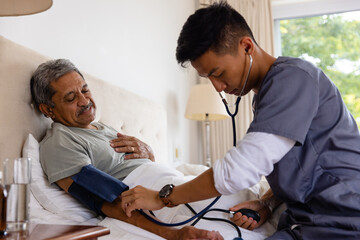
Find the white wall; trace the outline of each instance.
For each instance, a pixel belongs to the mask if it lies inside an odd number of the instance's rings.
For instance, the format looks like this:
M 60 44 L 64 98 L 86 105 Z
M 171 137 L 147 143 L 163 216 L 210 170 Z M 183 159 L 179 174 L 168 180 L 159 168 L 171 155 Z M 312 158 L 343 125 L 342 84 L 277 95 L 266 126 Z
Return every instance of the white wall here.
M 191 68 L 183 69 L 176 63 L 175 52 L 177 39 L 183 24 L 189 15 L 195 11 L 196 5 L 196 0 L 63 0 L 53 0 L 53 6 L 45 12 L 33 15 L 17 17 L 0 17 L 0 35 L 37 51 L 52 58 L 68 58 L 82 71 L 86 72 L 150 99 L 161 105 L 168 111 L 168 136 L 169 158 L 175 162 L 175 148 L 178 148 L 180 161 L 198 163 L 198 153 L 197 146 L 198 140 L 196 123 L 184 118 L 185 107 L 190 88 L 196 81 L 195 72 Z M 116 103 L 114 103 L 114 111 L 116 111 Z

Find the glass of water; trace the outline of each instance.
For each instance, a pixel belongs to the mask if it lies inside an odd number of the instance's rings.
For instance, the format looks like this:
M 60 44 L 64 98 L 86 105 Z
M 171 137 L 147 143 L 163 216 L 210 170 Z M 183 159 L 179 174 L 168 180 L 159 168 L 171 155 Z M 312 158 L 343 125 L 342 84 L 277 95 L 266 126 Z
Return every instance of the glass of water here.
M 4 164 L 3 179 L 3 183 L 7 191 L 7 212 L 6 216 L 7 220 L 7 232 L 20 231 L 27 230 L 29 223 L 29 203 L 30 193 L 31 171 L 31 158 L 16 158 L 14 159 L 5 159 Z

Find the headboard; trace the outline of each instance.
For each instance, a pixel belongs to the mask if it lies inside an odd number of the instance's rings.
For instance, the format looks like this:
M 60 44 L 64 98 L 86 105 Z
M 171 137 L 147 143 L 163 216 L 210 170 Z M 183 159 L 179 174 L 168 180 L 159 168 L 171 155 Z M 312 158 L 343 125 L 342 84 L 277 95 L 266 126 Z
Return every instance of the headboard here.
M 0 36 L 0 152 L 0 162 L 7 157 L 20 157 L 23 143 L 30 132 L 39 142 L 43 137 L 46 129 L 50 127 L 51 120 L 45 117 L 32 107 L 31 103 L 30 84 L 30 79 L 37 66 L 49 58 Z M 82 72 L 93 94 L 94 100 L 97 106 L 97 115 L 96 120 L 101 121 L 112 126 L 121 133 L 134 136 L 145 142 L 152 147 L 157 162 L 167 162 L 166 117 L 166 111 L 160 106 L 149 100 L 99 79 L 92 76 L 86 73 Z

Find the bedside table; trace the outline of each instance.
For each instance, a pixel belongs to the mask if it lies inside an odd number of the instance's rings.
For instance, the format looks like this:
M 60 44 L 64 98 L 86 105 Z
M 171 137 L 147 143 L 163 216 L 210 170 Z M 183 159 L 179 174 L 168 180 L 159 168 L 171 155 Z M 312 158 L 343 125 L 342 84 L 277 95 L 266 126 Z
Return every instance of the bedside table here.
M 102 236 L 109 234 L 110 230 L 106 227 L 99 226 L 81 225 L 68 225 L 46 224 L 30 224 L 28 231 L 13 232 L 4 237 L 0 237 L 0 239 L 13 240 L 75 240 L 93 240 L 97 239 Z

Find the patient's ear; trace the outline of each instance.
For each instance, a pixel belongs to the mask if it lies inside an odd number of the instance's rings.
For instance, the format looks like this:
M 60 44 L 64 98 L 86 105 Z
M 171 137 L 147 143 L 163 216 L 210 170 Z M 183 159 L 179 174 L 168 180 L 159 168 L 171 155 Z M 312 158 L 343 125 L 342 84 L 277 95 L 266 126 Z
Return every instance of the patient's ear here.
M 53 111 L 52 113 L 52 108 L 48 105 L 44 104 L 40 104 L 39 106 L 39 110 L 47 117 L 53 118 L 54 116 Z

